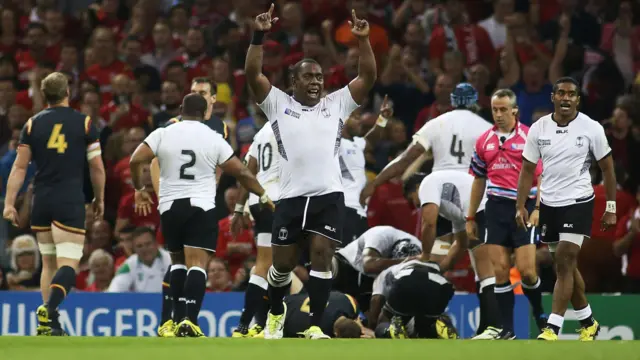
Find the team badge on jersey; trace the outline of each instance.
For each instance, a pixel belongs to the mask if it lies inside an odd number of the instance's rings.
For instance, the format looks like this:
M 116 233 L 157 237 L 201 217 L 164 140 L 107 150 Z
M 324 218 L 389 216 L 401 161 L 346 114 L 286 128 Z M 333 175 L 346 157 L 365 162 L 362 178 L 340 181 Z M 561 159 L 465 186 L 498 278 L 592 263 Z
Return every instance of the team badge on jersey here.
M 287 239 L 288 237 L 288 230 L 286 228 L 282 227 L 279 231 L 278 239 L 283 241 Z
M 321 111 L 322 114 L 325 118 L 329 118 L 331 116 L 330 112 L 328 108 L 323 108 Z
M 576 146 L 578 147 L 582 147 L 584 144 L 584 138 L 582 136 L 578 136 L 576 139 Z

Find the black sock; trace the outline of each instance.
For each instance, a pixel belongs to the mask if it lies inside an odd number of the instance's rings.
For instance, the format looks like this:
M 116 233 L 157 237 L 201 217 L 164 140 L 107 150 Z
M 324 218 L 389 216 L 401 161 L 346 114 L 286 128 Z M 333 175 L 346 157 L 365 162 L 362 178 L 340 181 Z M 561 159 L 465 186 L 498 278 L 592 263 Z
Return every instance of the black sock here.
M 485 302 L 481 300 L 480 293 L 480 281 L 476 281 L 476 289 L 479 302 L 480 318 L 479 324 L 477 329 L 476 331 L 476 335 L 477 335 L 483 332 L 487 326 L 486 321 L 486 317 Z
M 538 277 L 535 283 L 531 285 L 526 284 L 523 279 L 522 285 L 523 293 L 527 298 L 531 306 L 533 315 L 537 318 L 544 314 L 544 310 L 542 304 L 541 294 L 540 289 L 541 279 Z
M 481 281 L 481 287 L 479 296 L 481 304 L 483 304 L 483 308 L 486 314 L 486 326 L 490 326 L 495 327 L 500 329 L 503 327 L 498 304 L 495 295 L 494 291 L 495 283 L 495 278 L 490 278 Z M 486 281 L 488 284 L 483 285 Z
M 58 307 L 69 293 L 76 280 L 76 272 L 71 266 L 63 266 L 57 270 L 51 282 L 49 299 L 47 303 L 47 309 L 50 314 L 57 314 Z
M 171 267 L 169 267 L 163 279 L 162 288 L 162 295 L 163 297 L 161 315 L 161 319 L 160 323 L 161 325 L 171 319 L 172 314 L 173 302 L 171 294 L 170 282 L 171 274 Z
M 331 271 L 324 272 L 311 270 L 309 275 L 308 290 L 310 305 L 310 322 L 311 326 L 321 326 L 323 314 L 328 302 L 332 284 L 332 275 Z
M 503 325 L 503 329 L 513 332 L 513 314 L 515 302 L 515 298 L 511 283 L 507 282 L 502 284 L 496 284 L 494 288 L 495 297 L 500 310 Z
M 270 303 L 268 293 L 266 290 L 261 300 L 260 305 L 257 310 L 254 316 L 255 323 L 263 328 L 265 327 Z M 287 294 L 290 290 L 290 283 L 286 288 Z
M 283 273 L 279 272 L 272 266 L 271 266 L 268 273 L 267 279 L 269 284 L 268 289 L 268 294 L 271 314 L 278 315 L 282 314 L 284 310 L 283 300 L 287 292 L 290 288 L 291 280 L 291 272 Z
M 205 270 L 199 267 L 191 267 L 188 272 L 185 284 L 184 296 L 186 299 L 186 311 L 187 317 L 192 323 L 197 325 L 198 316 L 199 314 L 206 289 L 206 284 L 207 278 Z
M 260 309 L 265 308 L 263 305 L 266 301 L 268 284 L 265 278 L 255 275 L 251 275 L 248 286 L 245 292 L 245 306 L 241 315 L 239 323 L 241 327 L 247 327 L 250 325 L 251 321 Z
M 186 317 L 186 300 L 184 296 L 185 283 L 187 275 L 187 269 L 185 265 L 179 265 L 171 265 L 170 287 L 173 309 L 173 319 L 175 323 L 178 323 Z
M 547 327 L 551 329 L 556 335 L 558 335 L 560 331 L 560 327 L 556 326 L 557 325 L 547 324 Z
M 389 330 L 390 324 L 389 322 L 384 322 L 386 323 L 382 323 L 378 324 L 375 330 L 375 338 L 383 338 L 390 339 L 391 337 Z

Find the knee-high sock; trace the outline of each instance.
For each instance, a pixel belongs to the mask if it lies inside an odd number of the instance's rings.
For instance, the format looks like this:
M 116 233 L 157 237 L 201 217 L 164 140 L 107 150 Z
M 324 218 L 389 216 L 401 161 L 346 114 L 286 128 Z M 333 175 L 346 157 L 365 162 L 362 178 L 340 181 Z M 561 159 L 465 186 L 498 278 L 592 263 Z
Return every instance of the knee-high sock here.
M 170 288 L 173 306 L 173 319 L 175 323 L 178 323 L 186 317 L 186 300 L 184 296 L 185 283 L 187 275 L 187 269 L 185 265 L 177 264 L 178 265 L 171 265 Z
M 309 274 L 308 288 L 310 307 L 311 326 L 321 326 L 322 318 L 329 299 L 332 282 L 332 271 L 323 272 L 311 270 Z
M 171 267 L 169 267 L 163 279 L 162 288 L 162 302 L 161 319 L 160 324 L 164 324 L 167 321 L 171 319 L 173 307 L 173 300 L 171 294 L 170 282 L 171 274 Z
M 207 275 L 205 270 L 199 267 L 191 267 L 188 272 L 185 284 L 184 296 L 186 299 L 186 311 L 188 319 L 193 323 L 196 324 L 206 289 Z
M 250 324 L 254 316 L 258 317 L 258 312 L 265 308 L 264 304 L 266 303 L 268 284 L 267 280 L 255 274 L 250 276 L 249 283 L 245 293 L 245 305 L 240 320 L 240 326 L 248 327 Z
M 278 315 L 282 314 L 284 310 L 283 300 L 290 285 L 292 280 L 291 272 L 283 273 L 277 271 L 272 265 L 268 272 L 267 280 L 269 284 L 268 289 L 268 294 L 270 305 L 270 310 L 271 314 Z
M 494 289 L 495 297 L 499 306 L 500 311 L 503 325 L 504 329 L 513 332 L 513 314 L 515 302 L 515 298 L 512 285 L 509 281 L 508 283 L 499 284 L 495 285 Z

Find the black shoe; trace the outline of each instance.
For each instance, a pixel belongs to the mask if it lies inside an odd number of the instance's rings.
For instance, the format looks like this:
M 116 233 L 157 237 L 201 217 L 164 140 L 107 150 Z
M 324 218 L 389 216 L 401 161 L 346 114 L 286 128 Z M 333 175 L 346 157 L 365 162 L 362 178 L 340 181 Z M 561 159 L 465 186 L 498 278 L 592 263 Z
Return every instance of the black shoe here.
M 540 331 L 540 332 L 544 331 L 542 330 L 547 327 L 548 315 L 543 313 L 537 316 L 534 315 L 534 316 L 536 323 L 536 324 Z
M 499 339 L 502 340 L 515 340 L 516 338 L 515 334 L 512 332 L 508 330 L 503 330 L 500 335 Z

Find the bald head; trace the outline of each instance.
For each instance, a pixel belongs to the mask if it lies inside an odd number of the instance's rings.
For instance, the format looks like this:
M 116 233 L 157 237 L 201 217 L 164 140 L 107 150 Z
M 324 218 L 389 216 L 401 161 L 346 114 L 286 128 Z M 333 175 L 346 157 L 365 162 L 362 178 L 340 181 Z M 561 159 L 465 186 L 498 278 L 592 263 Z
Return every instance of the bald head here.
M 197 93 L 192 93 L 185 96 L 182 103 L 182 113 L 183 119 L 188 120 L 203 120 L 207 111 L 208 107 L 207 100 L 201 95 Z

